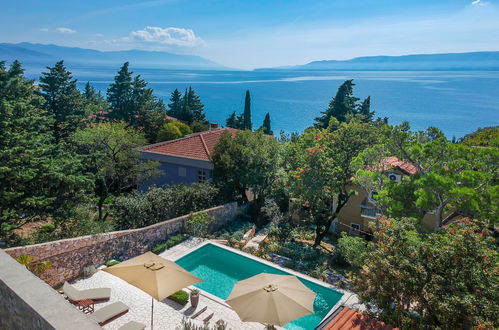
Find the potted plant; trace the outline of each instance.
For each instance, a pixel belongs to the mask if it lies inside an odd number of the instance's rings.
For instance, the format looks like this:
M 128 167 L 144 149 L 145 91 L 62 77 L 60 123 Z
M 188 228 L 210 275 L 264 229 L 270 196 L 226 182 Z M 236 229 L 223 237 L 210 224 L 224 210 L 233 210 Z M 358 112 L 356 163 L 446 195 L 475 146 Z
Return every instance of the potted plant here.
M 198 306 L 200 296 L 199 291 L 200 290 L 194 289 L 193 289 L 190 294 L 190 296 L 191 306 L 195 308 Z

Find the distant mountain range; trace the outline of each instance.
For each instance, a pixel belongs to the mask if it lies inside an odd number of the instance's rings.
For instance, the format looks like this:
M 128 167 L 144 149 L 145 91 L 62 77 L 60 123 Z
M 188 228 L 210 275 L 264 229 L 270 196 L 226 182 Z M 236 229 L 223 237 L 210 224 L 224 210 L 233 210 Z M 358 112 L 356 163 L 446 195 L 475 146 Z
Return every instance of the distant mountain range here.
M 27 42 L 14 44 L 6 43 L 0 43 L 0 61 L 5 60 L 9 62 L 15 60 L 19 60 L 23 65 L 38 66 L 46 66 L 51 65 L 60 60 L 64 60 L 67 65 L 77 65 L 106 66 L 104 67 L 115 66 L 117 67 L 128 60 L 134 67 L 151 68 L 180 69 L 212 69 L 216 70 L 227 69 L 223 66 L 199 56 L 174 54 L 165 52 L 157 51 L 130 50 L 124 51 L 102 51 L 73 47 L 67 47 L 50 44 L 42 44 L 28 43 Z
M 397 56 L 380 56 L 360 57 L 347 60 L 332 60 L 314 61 L 303 65 L 264 69 L 258 70 L 349 70 L 354 71 L 358 70 L 373 71 L 406 71 L 463 70 L 499 70 L 499 51 L 488 51 L 486 52 L 452 53 L 444 54 L 428 54 Z

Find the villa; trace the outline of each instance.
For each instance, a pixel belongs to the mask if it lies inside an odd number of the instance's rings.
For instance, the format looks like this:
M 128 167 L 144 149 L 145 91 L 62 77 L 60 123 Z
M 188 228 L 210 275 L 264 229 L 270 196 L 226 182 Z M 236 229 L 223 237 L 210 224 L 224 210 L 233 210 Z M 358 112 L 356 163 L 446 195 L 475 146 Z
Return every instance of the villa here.
M 239 131 L 232 128 L 218 128 L 218 124 L 211 124 L 211 130 L 191 134 L 175 140 L 167 141 L 145 146 L 140 149 L 140 159 L 158 161 L 160 164 L 158 168 L 162 173 L 148 182 L 143 182 L 139 188 L 146 191 L 148 187 L 155 185 L 159 187 L 165 185 L 184 184 L 209 182 L 212 178 L 213 165 L 210 159 L 216 145 L 224 132 L 233 136 Z
M 340 231 L 347 232 L 351 235 L 360 236 L 367 238 L 371 235 L 369 225 L 382 212 L 375 206 L 375 192 L 368 195 L 364 189 L 356 186 L 350 187 L 356 191 L 355 195 L 351 196 L 347 203 L 341 210 L 338 216 L 331 225 L 330 232 Z M 404 176 L 411 176 L 417 174 L 417 167 L 408 161 L 400 160 L 394 156 L 383 159 L 378 170 L 384 175 L 387 181 L 395 183 L 401 182 Z M 437 220 L 434 213 L 428 211 L 423 218 L 423 225 L 429 229 L 433 229 L 437 227 Z M 302 208 L 296 208 L 292 214 L 292 218 L 296 223 L 305 215 Z
M 331 315 L 340 308 L 358 308 L 358 300 L 355 294 L 314 278 L 213 241 L 191 238 L 159 254 L 158 258 L 175 263 L 187 271 L 200 278 L 203 282 L 183 288 L 187 294 L 195 290 L 201 291 L 199 304 L 195 307 L 188 304 L 182 305 L 168 298 L 155 303 L 151 310 L 151 296 L 123 280 L 105 271 L 107 261 L 116 258 L 124 262 L 151 249 L 158 242 L 182 231 L 182 224 L 189 216 L 183 216 L 139 229 L 100 234 L 7 249 L 0 252 L 0 313 L 7 328 L 15 327 L 25 329 L 100 329 L 149 329 L 152 312 L 155 329 L 179 329 L 183 321 L 187 320 L 196 325 L 226 323 L 228 329 L 264 329 L 264 324 L 257 322 L 244 322 L 226 300 L 236 282 L 261 273 L 288 275 L 297 277 L 316 295 L 313 313 L 291 322 L 293 329 L 311 330 L 325 322 L 330 322 Z M 207 210 L 216 220 L 218 225 L 222 226 L 236 218 L 241 209 L 235 202 Z M 31 255 L 35 262 L 49 261 L 53 264 L 50 269 L 37 277 L 13 259 L 22 255 Z

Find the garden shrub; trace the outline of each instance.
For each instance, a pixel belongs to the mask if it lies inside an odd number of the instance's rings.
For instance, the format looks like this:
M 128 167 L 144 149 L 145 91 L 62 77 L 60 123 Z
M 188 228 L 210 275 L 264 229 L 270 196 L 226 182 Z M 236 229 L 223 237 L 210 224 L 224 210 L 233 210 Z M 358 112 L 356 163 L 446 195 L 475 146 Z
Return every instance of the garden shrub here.
M 340 255 L 351 265 L 355 267 L 360 267 L 364 264 L 365 257 L 367 250 L 367 242 L 363 239 L 359 237 L 348 236 L 347 234 L 343 232 L 341 238 L 338 239 L 338 250 Z
M 299 239 L 306 240 L 310 241 L 315 239 L 315 232 L 312 230 L 308 228 L 301 226 L 299 226 L 294 228 L 290 231 L 291 238 L 292 237 L 295 239 Z
M 188 238 L 190 236 L 183 234 L 179 234 L 169 238 L 165 243 L 159 244 L 153 247 L 151 250 L 153 253 L 158 254 L 182 242 Z
M 105 263 L 107 264 L 104 264 L 108 267 L 111 267 L 112 266 L 120 263 L 120 261 L 115 260 L 111 260 Z
M 209 215 L 205 212 L 198 212 L 196 213 L 192 213 L 187 220 L 185 225 L 185 229 L 186 233 L 192 236 L 199 237 L 206 237 L 208 233 L 210 223 L 214 222 L 214 217 Z
M 272 199 L 265 199 L 264 204 L 260 209 L 260 214 L 261 222 L 264 223 L 280 223 L 284 218 L 284 217 L 279 207 L 276 202 Z
M 189 300 L 189 294 L 186 292 L 182 290 L 180 290 L 176 292 L 168 297 L 169 299 L 174 301 L 183 306 L 186 305 Z
M 217 205 L 220 201 L 218 197 L 219 190 L 215 186 L 205 183 L 197 183 L 189 185 L 178 185 L 162 188 L 151 187 L 145 194 L 137 191 L 127 195 L 115 198 L 112 212 L 115 217 L 118 228 L 123 229 L 139 228 L 167 220 L 176 217 L 203 210 Z
M 210 327 L 209 323 L 205 323 L 202 325 L 198 325 L 194 323 L 190 320 L 186 318 L 184 318 L 181 325 L 176 328 L 178 330 L 229 330 L 229 329 L 226 322 L 222 320 L 220 320 L 216 322 Z

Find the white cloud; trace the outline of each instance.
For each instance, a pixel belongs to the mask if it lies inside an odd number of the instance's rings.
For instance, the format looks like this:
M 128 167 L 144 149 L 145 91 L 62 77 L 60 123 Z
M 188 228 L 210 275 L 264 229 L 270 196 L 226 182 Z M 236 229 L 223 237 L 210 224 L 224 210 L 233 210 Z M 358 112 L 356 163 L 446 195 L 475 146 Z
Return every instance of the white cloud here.
M 489 4 L 490 3 L 480 0 L 475 0 L 471 2 L 471 5 L 476 6 L 484 6 Z
M 71 34 L 76 33 L 77 31 L 70 28 L 64 27 L 58 27 L 60 28 L 56 28 L 55 31 L 60 33 Z
M 39 30 L 42 32 L 49 32 L 49 29 L 47 28 L 40 28 Z
M 198 46 L 203 44 L 204 42 L 201 38 L 196 36 L 193 30 L 189 29 L 180 28 L 172 27 L 165 28 L 148 26 L 142 30 L 132 31 L 130 39 L 141 41 L 149 43 L 154 43 L 164 45 L 170 45 L 186 47 L 193 47 Z M 121 38 L 124 40 L 127 38 Z

